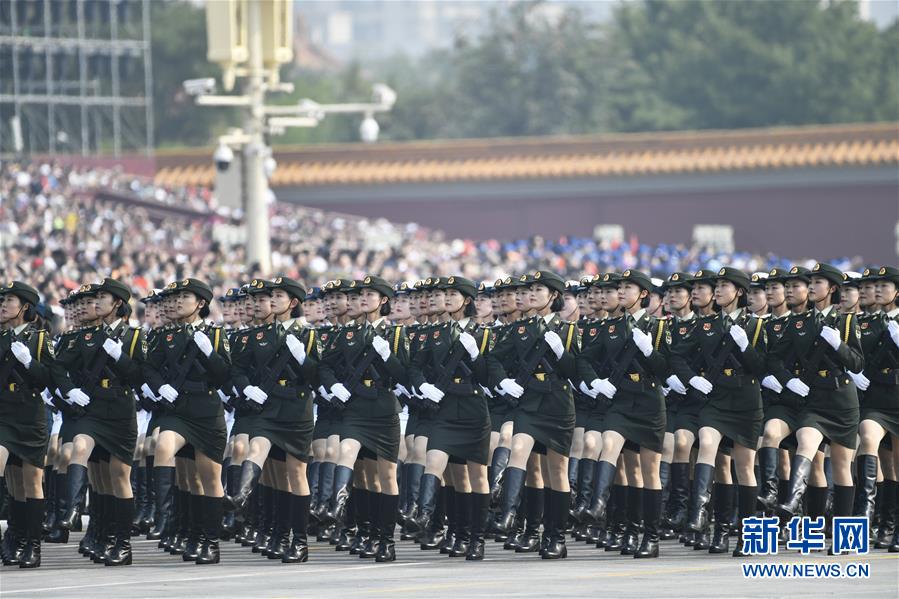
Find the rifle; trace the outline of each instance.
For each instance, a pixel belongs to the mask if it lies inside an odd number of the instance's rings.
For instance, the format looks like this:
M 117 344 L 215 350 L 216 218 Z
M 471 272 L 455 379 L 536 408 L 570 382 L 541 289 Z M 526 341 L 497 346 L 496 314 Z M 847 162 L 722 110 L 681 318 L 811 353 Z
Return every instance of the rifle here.
M 520 366 L 515 382 L 525 389 L 533 379 L 532 376 L 538 365 L 543 365 L 546 374 L 550 374 L 555 371 L 545 356 L 550 347 L 544 341 L 543 335 L 545 332 L 545 321 L 541 318 L 538 324 L 538 331 L 534 341 L 526 353 L 530 354 L 528 358 L 519 362 Z
M 368 325 L 364 325 L 363 331 L 363 340 L 367 347 L 358 361 L 352 367 L 345 384 L 346 387 L 352 394 L 365 395 L 367 394 L 359 389 L 363 377 L 378 355 L 374 348 L 369 346 L 371 339 L 371 332 L 372 328 Z M 371 375 L 372 380 L 379 380 L 380 378 L 376 368 L 373 368 Z M 343 402 L 335 402 L 342 404 L 338 407 L 343 407 Z
M 189 346 L 178 362 L 180 366 L 175 372 L 171 382 L 168 384 L 180 393 L 181 388 L 184 383 L 188 373 L 192 367 L 199 351 L 199 346 L 194 342 L 192 338 L 188 338 L 188 342 Z M 171 371 L 172 367 L 167 368 L 167 374 Z M 183 328 L 182 332 L 187 332 Z
M 451 343 L 455 343 L 446 361 L 446 365 L 439 379 L 435 384 L 439 388 L 443 390 L 447 389 L 458 368 L 463 368 L 463 376 L 470 376 L 471 370 L 463 361 L 467 351 L 461 343 L 457 343 L 460 330 L 459 324 L 453 324 L 450 335 Z
M 714 385 L 720 376 L 727 361 L 732 355 L 733 351 L 737 344 L 727 330 L 726 333 L 725 345 L 718 351 L 712 359 L 706 361 L 706 379 Z
M 293 357 L 286 345 L 286 339 L 287 335 L 285 334 L 280 339 L 278 351 L 274 359 L 266 370 L 264 370 L 260 378 L 261 382 L 259 386 L 266 394 L 269 394 L 271 389 L 276 385 L 289 361 Z

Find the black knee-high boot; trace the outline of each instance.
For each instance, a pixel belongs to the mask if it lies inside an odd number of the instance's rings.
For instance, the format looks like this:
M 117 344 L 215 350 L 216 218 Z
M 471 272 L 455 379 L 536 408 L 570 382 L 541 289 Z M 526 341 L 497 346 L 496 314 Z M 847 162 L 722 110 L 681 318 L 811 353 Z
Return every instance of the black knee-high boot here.
M 687 515 L 687 505 L 690 488 L 690 463 L 672 463 L 670 469 L 670 490 L 668 500 L 665 506 L 666 514 L 664 520 L 664 525 L 674 531 L 682 531 Z
M 590 505 L 585 509 L 578 511 L 575 515 L 580 522 L 593 523 L 600 525 L 604 522 L 606 514 L 606 510 L 612 486 L 614 482 L 616 469 L 616 465 L 609 462 L 600 460 L 596 462 L 594 480 L 594 486 Z
M 20 564 L 28 543 L 29 526 L 27 501 L 17 501 L 10 495 L 8 502 L 8 528 L 4 543 L 3 565 L 7 566 Z
M 239 494 L 241 485 L 241 477 L 243 468 L 241 464 L 235 464 L 231 463 L 225 471 L 225 493 L 226 497 L 232 497 Z M 237 513 L 232 510 L 227 510 L 223 519 L 223 539 L 227 539 L 235 534 L 237 526 Z M 249 507 L 251 499 L 248 495 L 245 505 Z M 251 488 L 255 489 L 255 483 L 253 483 Z
M 471 539 L 472 496 L 472 493 L 457 492 L 455 495 L 455 537 L 453 545 L 450 549 L 449 554 L 450 557 L 463 557 L 467 555 Z
M 272 538 L 271 548 L 267 553 L 268 559 L 276 559 L 281 560 L 290 549 L 291 511 L 292 498 L 288 491 L 278 490 L 274 490 L 274 499 L 276 502 L 275 519 Z
M 203 533 L 202 520 L 200 516 L 200 511 L 203 505 L 202 499 L 200 495 L 189 494 L 187 497 L 187 531 L 183 545 L 182 560 L 186 562 L 195 561 L 198 555 Z
M 624 544 L 624 540 L 627 523 L 627 518 L 626 514 L 628 497 L 628 487 L 624 485 L 616 485 L 612 486 L 609 503 L 611 516 L 606 524 L 607 532 L 607 536 L 603 546 L 606 552 L 620 552 Z
M 735 493 L 735 486 L 732 484 L 718 483 L 714 483 L 715 487 L 714 494 L 714 504 L 715 518 L 714 531 L 709 548 L 709 553 L 716 554 L 729 552 L 730 517 L 734 507 Z
M 147 540 L 161 540 L 169 527 L 169 523 L 172 516 L 174 497 L 175 467 L 156 466 L 153 473 L 155 485 L 155 496 L 156 502 L 155 519 L 153 528 L 147 535 Z
M 597 461 L 590 459 L 584 458 L 579 461 L 578 470 L 577 493 L 573 509 L 571 511 L 570 516 L 578 520 L 578 514 L 590 507 L 592 500 Z
M 689 505 L 687 521 L 685 525 L 686 530 L 694 532 L 705 532 L 709 521 L 708 506 L 710 500 L 714 473 L 714 466 L 710 464 L 696 463 L 694 469 L 694 475 L 692 491 Z
M 310 491 L 310 496 L 313 498 L 317 498 L 319 485 L 320 473 L 322 461 L 311 461 L 307 467 L 307 481 Z
M 219 563 L 220 559 L 219 540 L 223 514 L 223 498 L 209 497 L 202 496 L 200 503 L 203 509 L 203 513 L 200 517 L 203 524 L 203 532 L 195 564 L 201 565 Z
M 342 523 L 345 517 L 346 505 L 352 489 L 353 470 L 348 467 L 340 465 L 335 467 L 333 486 L 333 493 L 331 497 L 331 503 L 329 511 L 319 520 L 329 523 Z
M 431 549 L 437 546 L 433 538 L 426 538 L 433 527 L 439 500 L 440 488 L 440 479 L 435 475 L 426 473 L 421 478 L 419 486 L 419 506 L 418 513 L 411 518 L 415 520 L 415 526 L 421 531 L 420 543 L 422 549 Z
M 291 519 L 293 534 L 292 542 L 288 551 L 282 557 L 282 563 L 302 563 L 308 561 L 308 547 L 307 530 L 310 512 L 311 495 L 307 495 L 303 496 L 291 495 Z
M 26 542 L 24 550 L 18 564 L 20 568 L 35 568 L 41 566 L 41 545 L 43 530 L 43 522 L 46 505 L 45 507 L 46 499 L 40 499 L 27 498 L 25 502 L 26 506 Z
M 44 468 L 43 482 L 46 511 L 42 523 L 43 533 L 45 537 L 55 527 L 56 513 L 56 505 L 57 497 L 56 480 L 51 465 Z
M 503 480 L 503 476 L 507 469 L 511 454 L 511 449 L 504 447 L 496 447 L 491 462 L 491 477 L 489 481 L 492 501 L 498 503 L 504 485 Z
M 113 566 L 132 565 L 132 550 L 130 541 L 131 531 L 136 510 L 135 500 L 131 498 L 126 499 L 120 498 L 113 498 L 115 521 L 115 544 L 113 548 L 105 557 L 105 566 Z
M 896 528 L 896 521 L 897 489 L 899 489 L 899 483 L 892 480 L 885 480 L 881 489 L 882 499 L 880 507 L 879 528 L 877 537 L 875 541 L 875 547 L 879 549 L 889 548 L 892 533 Z
M 377 494 L 380 496 L 376 502 L 377 514 L 377 529 L 378 543 L 375 556 L 375 562 L 391 562 L 396 560 L 394 535 L 395 531 L 398 511 L 398 503 L 399 499 L 398 495 L 393 495 Z
M 642 529 L 643 509 L 643 489 L 639 487 L 630 487 L 629 485 L 627 495 L 627 525 L 625 533 L 624 544 L 621 550 L 621 555 L 634 555 L 639 547 L 640 535 Z
M 445 485 L 442 492 L 445 499 L 445 511 L 447 523 L 445 538 L 439 543 L 438 548 L 441 554 L 448 554 L 455 541 L 455 532 L 457 521 L 457 514 L 455 508 L 455 503 L 456 495 L 455 488 L 447 485 Z
M 743 521 L 747 518 L 756 516 L 756 509 L 758 501 L 758 486 L 739 485 L 737 488 L 737 500 L 739 513 L 737 542 L 732 554 L 733 557 L 743 557 L 747 554 L 743 552 Z
M 472 493 L 472 508 L 471 517 L 472 521 L 471 530 L 471 539 L 466 557 L 466 560 L 475 561 L 483 560 L 485 549 L 485 532 L 487 524 L 489 506 L 490 502 L 490 493 Z
M 808 478 L 810 473 L 812 462 L 807 458 L 798 454 L 793 457 L 791 464 L 791 472 L 786 501 L 776 506 L 777 515 L 783 520 L 788 520 L 798 513 L 808 485 Z
M 377 553 L 378 537 L 378 522 L 381 494 L 374 491 L 355 489 L 362 492 L 360 496 L 362 500 L 359 505 L 363 507 L 357 513 L 357 526 L 361 543 L 358 552 L 359 558 L 370 558 L 375 557 Z
M 858 455 L 856 458 L 856 488 L 854 514 L 860 516 L 866 516 L 872 523 L 875 515 L 876 483 L 878 460 L 878 456 L 874 455 Z
M 553 515 L 547 508 L 546 503 L 548 493 L 545 489 L 525 486 L 525 498 L 523 506 L 525 517 L 525 528 L 520 541 L 515 548 L 515 553 L 537 552 L 548 543 L 551 525 L 551 519 Z M 544 540 L 540 536 L 540 523 L 544 524 Z
M 777 504 L 778 498 L 778 484 L 777 469 L 779 450 L 777 447 L 762 447 L 757 452 L 759 468 L 760 486 L 758 500 L 759 507 L 767 512 L 771 512 Z
M 324 524 L 328 524 L 327 520 L 327 516 L 330 506 L 330 501 L 333 494 L 336 464 L 333 462 L 324 461 L 319 468 L 319 478 L 318 495 L 315 501 L 315 507 L 312 514 L 316 519 Z
M 642 494 L 643 510 L 644 533 L 639 547 L 634 554 L 634 558 L 656 558 L 659 554 L 659 544 L 660 538 L 659 527 L 662 505 L 662 490 L 643 489 Z
M 68 511 L 68 503 L 67 474 L 58 472 L 54 474 L 57 493 L 55 509 L 56 515 L 53 528 L 47 538 L 47 543 L 68 543 L 70 530 L 65 530 L 60 527 L 60 523 Z
M 549 531 L 547 538 L 547 544 L 541 553 L 542 559 L 563 559 L 567 557 L 567 550 L 565 536 L 565 527 L 568 517 L 570 502 L 570 492 L 563 492 L 547 489 L 545 511 L 549 516 L 547 524 Z
M 156 502 L 155 498 L 156 494 L 155 479 L 154 456 L 150 455 L 145 458 L 146 499 L 144 508 L 141 512 L 140 516 L 139 527 L 140 534 L 145 534 L 149 532 L 153 526 L 155 518 Z
M 68 510 L 62 520 L 57 525 L 64 530 L 72 530 L 75 525 L 75 521 L 80 519 L 81 514 L 79 510 L 87 490 L 88 478 L 88 472 L 86 467 L 78 464 L 69 464 L 67 471 L 68 487 L 67 491 L 68 497 Z
M 230 511 L 241 511 L 246 507 L 250 494 L 256 486 L 262 474 L 262 467 L 249 460 L 244 460 L 241 469 L 239 483 L 235 495 L 226 497 L 224 501 L 225 507 Z
M 420 483 L 425 471 L 425 466 L 421 464 L 411 463 L 406 464 L 407 471 L 404 477 L 406 482 L 407 502 L 403 513 L 406 520 L 414 517 L 419 507 L 420 489 Z

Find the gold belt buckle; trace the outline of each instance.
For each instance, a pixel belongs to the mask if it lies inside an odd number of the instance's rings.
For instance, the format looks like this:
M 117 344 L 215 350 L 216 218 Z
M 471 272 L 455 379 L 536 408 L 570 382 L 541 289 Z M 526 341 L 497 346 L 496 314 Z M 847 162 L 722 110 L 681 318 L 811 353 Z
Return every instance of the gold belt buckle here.
M 462 381 L 461 377 L 456 377 L 453 379 L 454 383 L 458 384 L 462 383 Z
M 630 373 L 629 376 L 632 381 L 636 383 L 640 382 L 640 374 L 638 373 Z
M 362 381 L 364 386 L 368 387 L 372 387 L 373 381 L 370 379 L 366 379 Z
M 827 370 L 819 370 L 818 373 L 819 377 L 826 378 L 828 375 L 829 371 Z
M 17 390 L 16 383 L 9 383 L 9 390 L 10 392 L 14 392 Z
M 279 379 L 278 382 L 279 385 L 283 387 L 287 385 L 287 380 L 285 379 Z
M 733 369 L 729 368 L 725 368 L 723 372 L 725 376 L 730 377 L 734 376 L 733 375 Z
M 108 389 L 110 386 L 110 380 L 107 378 L 103 378 L 105 379 L 101 379 L 100 384 L 101 388 Z
M 535 373 L 534 375 L 537 380 L 542 382 L 545 381 L 545 373 Z

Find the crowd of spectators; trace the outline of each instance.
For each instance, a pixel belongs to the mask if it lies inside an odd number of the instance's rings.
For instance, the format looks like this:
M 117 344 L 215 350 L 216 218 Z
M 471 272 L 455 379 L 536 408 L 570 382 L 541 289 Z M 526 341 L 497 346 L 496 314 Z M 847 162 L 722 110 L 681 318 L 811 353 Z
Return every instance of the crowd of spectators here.
M 257 265 L 247 264 L 237 216 L 217 208 L 213 192 L 203 188 L 164 189 L 149 180 L 112 170 L 63 167 L 59 164 L 6 162 L 0 165 L 0 254 L 4 280 L 19 279 L 34 285 L 41 293 L 46 308 L 59 313 L 58 301 L 79 285 L 112 276 L 128 283 L 138 297 L 171 281 L 193 276 L 207 280 L 218 292 L 259 275 Z M 367 219 L 273 201 L 271 215 L 273 272 L 297 278 L 312 287 L 336 277 L 359 278 L 366 273 L 377 273 L 389 280 L 414 280 L 434 275 L 461 274 L 475 280 L 493 281 L 498 277 L 546 268 L 571 278 L 613 270 L 640 269 L 662 277 L 675 270 L 690 271 L 729 264 L 750 272 L 796 263 L 809 264 L 815 260 L 740 252 L 722 253 L 682 244 L 647 244 L 632 240 L 620 243 L 603 242 L 588 238 L 490 240 L 477 241 L 447 238 L 443 233 L 415 225 Z M 824 257 L 842 269 L 861 269 L 859 258 Z

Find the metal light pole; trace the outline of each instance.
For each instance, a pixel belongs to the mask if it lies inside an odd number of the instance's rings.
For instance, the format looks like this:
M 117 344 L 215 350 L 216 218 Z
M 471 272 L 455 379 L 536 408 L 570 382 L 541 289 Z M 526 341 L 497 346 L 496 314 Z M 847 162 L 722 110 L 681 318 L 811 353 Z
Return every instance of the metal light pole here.
M 365 117 L 360 128 L 360 135 L 365 142 L 376 141 L 379 127 L 373 117 L 375 113 L 389 111 L 397 99 L 395 92 L 384 84 L 374 84 L 371 103 L 320 104 L 305 98 L 294 106 L 265 106 L 265 94 L 269 91 L 293 92 L 293 85 L 279 83 L 278 67 L 292 59 L 292 0 L 218 0 L 206 4 L 207 18 L 208 58 L 223 67 L 222 79 L 226 92 L 231 90 L 237 77 L 244 78 L 243 95 L 215 95 L 215 80 L 210 78 L 184 81 L 185 92 L 196 97 L 196 105 L 216 107 L 228 106 L 244 108 L 243 129 L 233 129 L 220 138 L 215 160 L 219 169 L 228 170 L 232 157 L 231 150 L 241 152 L 243 179 L 241 183 L 248 264 L 257 264 L 262 274 L 271 274 L 271 244 L 267 200 L 268 182 L 264 165 L 271 152 L 265 142 L 265 134 L 277 135 L 292 127 L 315 127 L 329 114 L 361 114 Z M 227 161 L 218 157 L 224 149 Z M 220 195 L 233 191 L 218 189 Z

